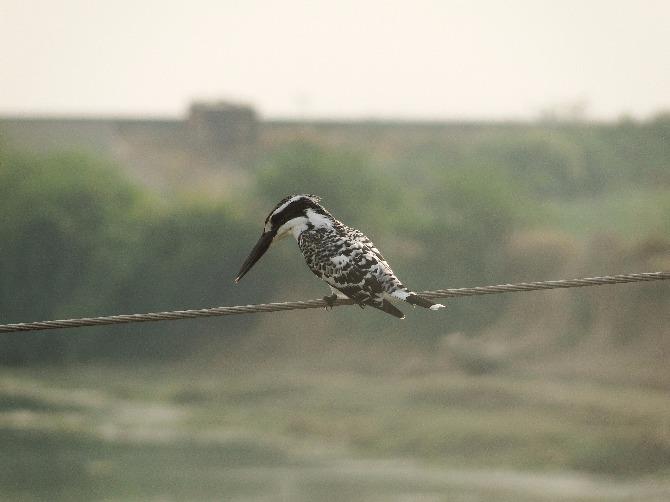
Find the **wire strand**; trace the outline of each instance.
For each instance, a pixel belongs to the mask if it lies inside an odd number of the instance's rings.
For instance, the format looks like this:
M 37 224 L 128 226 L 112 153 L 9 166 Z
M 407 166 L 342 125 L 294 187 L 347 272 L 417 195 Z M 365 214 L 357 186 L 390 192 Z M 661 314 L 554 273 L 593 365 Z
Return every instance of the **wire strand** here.
M 314 300 L 251 305 L 227 306 L 189 310 L 98 317 L 10 324 L 0 325 L 0 333 L 43 330 L 145 322 L 246 314 L 317 308 L 323 308 L 328 305 L 322 298 Z M 625 283 L 666 280 L 670 278 L 670 272 L 648 272 L 646 273 L 624 274 L 610 276 L 594 277 L 568 280 L 542 281 L 525 283 L 496 285 L 468 288 L 444 289 L 417 293 L 427 298 L 451 298 L 515 292 L 594 286 Z M 353 301 L 349 299 L 337 299 L 332 306 L 354 305 Z

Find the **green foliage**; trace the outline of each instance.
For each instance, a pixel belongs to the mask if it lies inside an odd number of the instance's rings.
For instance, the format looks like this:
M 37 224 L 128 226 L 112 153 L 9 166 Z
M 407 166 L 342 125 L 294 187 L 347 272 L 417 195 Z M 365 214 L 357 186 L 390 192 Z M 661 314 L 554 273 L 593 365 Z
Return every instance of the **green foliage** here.
M 167 207 L 162 207 L 124 179 L 116 169 L 95 163 L 85 157 L 66 155 L 43 158 L 3 155 L 0 170 L 0 305 L 1 323 L 131 312 L 191 308 L 257 299 L 272 287 L 273 282 L 268 280 L 232 291 L 232 278 L 256 234 L 227 205 L 205 201 L 178 200 Z M 86 333 L 64 332 L 0 338 L 0 362 L 11 363 L 44 360 L 58 361 L 94 357 L 125 358 L 131 355 L 156 357 L 183 356 L 200 347 L 196 340 L 183 336 L 181 328 L 163 326 L 159 329 L 143 327 L 144 336 L 136 337 L 133 329 L 115 338 L 105 336 L 105 329 L 91 329 Z
M 430 170 L 485 167 L 498 172 L 517 187 L 536 197 L 564 200 L 597 195 L 613 190 L 622 190 L 632 186 L 645 188 L 667 186 L 670 182 L 668 164 L 670 153 L 668 145 L 668 118 L 660 115 L 656 120 L 639 124 L 628 122 L 599 126 L 587 124 L 545 124 L 498 126 L 488 125 L 470 130 L 463 126 L 452 131 L 440 141 L 435 140 L 417 144 L 403 150 L 406 154 L 398 158 L 397 168 L 410 166 L 414 170 Z
M 232 280 L 255 239 L 257 232 L 251 225 L 237 217 L 228 205 L 215 202 L 181 200 L 150 215 L 144 223 L 137 244 L 130 249 L 127 256 L 129 273 L 125 281 L 110 293 L 110 302 L 118 312 L 137 312 L 179 310 L 237 303 L 253 303 L 274 287 L 273 277 L 267 278 L 262 282 L 250 280 L 240 287 L 235 286 Z M 103 354 L 109 358 L 141 357 L 158 358 L 185 357 L 194 351 L 201 350 L 215 338 L 221 337 L 214 321 L 201 321 L 194 333 L 191 326 L 176 323 L 136 327 L 111 339 L 100 340 L 104 343 Z M 229 335 L 239 329 L 241 319 L 229 319 L 224 330 Z M 89 355 L 94 357 L 102 351 L 99 344 Z
M 61 156 L 47 159 L 7 156 L 0 161 L 0 211 L 3 216 L 0 226 L 0 241 L 2 245 L 2 286 L 0 299 L 3 315 L 10 319 L 24 318 L 29 315 L 50 316 L 62 314 L 65 300 L 77 296 L 90 306 L 95 304 L 97 295 L 90 297 L 90 281 L 94 281 L 102 291 L 117 279 L 107 274 L 96 276 L 100 269 L 116 269 L 119 240 L 128 236 L 134 213 L 140 202 L 140 192 L 122 179 L 114 168 L 98 165 L 78 156 Z
M 140 192 L 123 179 L 116 170 L 76 155 L 63 155 L 50 158 L 35 158 L 4 154 L 0 159 L 0 260 L 0 309 L 2 322 L 44 319 L 95 311 L 107 303 L 107 292 L 125 275 L 121 252 L 124 241 L 132 236 L 135 218 L 141 202 Z M 35 343 L 7 338 L 3 340 L 2 360 L 47 359 L 61 359 L 68 350 L 68 341 L 63 335 L 37 336 Z
M 417 251 L 400 264 L 404 270 L 403 275 L 410 277 L 417 288 L 428 289 L 469 286 L 475 284 L 487 284 L 502 280 L 507 262 L 507 256 L 501 250 L 513 229 L 518 228 L 526 219 L 525 212 L 535 210 L 535 204 L 501 172 L 485 167 L 468 167 L 428 171 L 424 183 L 414 187 L 411 209 L 397 233 L 418 245 Z M 504 305 L 504 299 L 497 299 L 484 310 L 473 311 L 474 305 L 463 302 L 450 305 L 450 330 L 476 330 L 490 322 Z M 434 337 L 444 333 L 436 326 L 432 326 Z
M 480 147 L 483 155 L 489 165 L 496 165 L 508 172 L 507 176 L 521 186 L 526 187 L 541 196 L 554 196 L 564 194 L 575 194 L 583 187 L 587 174 L 582 152 L 578 145 L 554 131 L 540 131 L 521 137 L 504 138 L 499 142 L 486 143 Z
M 400 188 L 380 173 L 374 170 L 363 154 L 344 150 L 326 149 L 315 144 L 299 142 L 287 146 L 276 152 L 267 159 L 257 175 L 257 185 L 260 193 L 270 206 L 289 194 L 302 193 L 309 193 L 321 196 L 328 208 L 332 209 L 338 218 L 353 225 L 362 225 L 373 222 L 377 231 L 382 232 L 393 227 L 393 217 L 403 209 Z

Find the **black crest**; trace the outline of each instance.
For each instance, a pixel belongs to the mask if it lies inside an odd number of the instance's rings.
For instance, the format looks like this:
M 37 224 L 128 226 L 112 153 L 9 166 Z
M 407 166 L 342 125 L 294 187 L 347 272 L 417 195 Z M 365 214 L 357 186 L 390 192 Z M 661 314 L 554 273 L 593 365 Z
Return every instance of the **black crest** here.
M 265 221 L 266 225 L 270 220 L 272 228 L 278 228 L 286 222 L 292 219 L 300 216 L 304 216 L 307 209 L 312 209 L 317 212 L 324 214 L 328 214 L 326 210 L 319 204 L 320 199 L 318 196 L 310 194 L 294 194 L 286 197 L 277 204 L 269 214 Z

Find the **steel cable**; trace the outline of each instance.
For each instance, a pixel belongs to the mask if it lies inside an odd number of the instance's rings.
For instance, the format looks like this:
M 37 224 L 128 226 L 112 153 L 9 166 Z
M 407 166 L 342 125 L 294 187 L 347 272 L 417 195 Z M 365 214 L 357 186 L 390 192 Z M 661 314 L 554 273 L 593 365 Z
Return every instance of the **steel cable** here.
M 245 314 L 303 309 L 324 308 L 328 304 L 322 299 L 315 300 L 250 305 L 228 306 L 190 310 L 97 317 L 8 324 L 0 325 L 0 333 L 54 329 L 145 322 Z M 516 292 L 606 285 L 611 284 L 665 280 L 670 279 L 670 272 L 649 272 L 565 280 L 545 281 L 466 288 L 447 289 L 419 292 L 420 295 L 429 298 L 450 298 Z M 354 301 L 346 299 L 337 299 L 333 306 L 354 305 Z

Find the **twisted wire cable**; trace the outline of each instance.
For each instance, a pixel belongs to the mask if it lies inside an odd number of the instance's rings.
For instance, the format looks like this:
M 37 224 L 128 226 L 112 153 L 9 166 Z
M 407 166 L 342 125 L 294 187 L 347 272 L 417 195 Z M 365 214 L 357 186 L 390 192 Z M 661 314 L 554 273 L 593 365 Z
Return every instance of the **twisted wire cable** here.
M 322 299 L 315 300 L 206 308 L 191 310 L 136 314 L 60 320 L 54 320 L 0 325 L 0 333 L 43 330 L 130 323 L 149 322 L 195 318 L 246 314 L 317 308 L 323 308 L 329 305 Z M 648 272 L 646 273 L 622 274 L 617 275 L 566 280 L 542 281 L 524 283 L 495 285 L 469 288 L 443 289 L 417 293 L 427 298 L 449 298 L 541 290 L 595 286 L 626 283 L 666 280 L 670 279 L 670 272 Z M 354 305 L 353 301 L 349 299 L 337 299 L 332 306 Z

